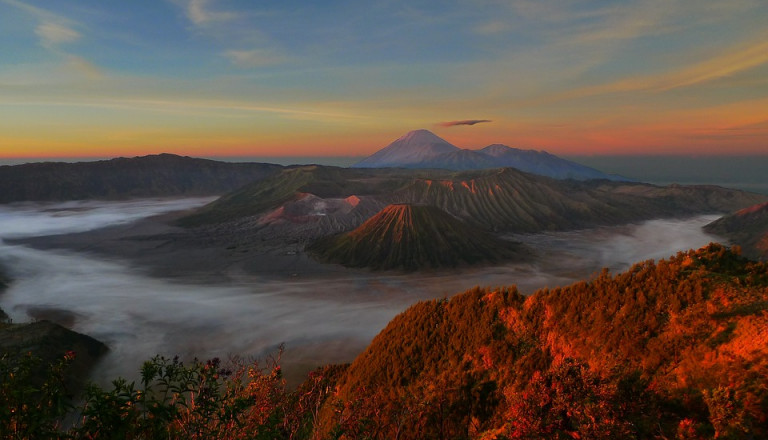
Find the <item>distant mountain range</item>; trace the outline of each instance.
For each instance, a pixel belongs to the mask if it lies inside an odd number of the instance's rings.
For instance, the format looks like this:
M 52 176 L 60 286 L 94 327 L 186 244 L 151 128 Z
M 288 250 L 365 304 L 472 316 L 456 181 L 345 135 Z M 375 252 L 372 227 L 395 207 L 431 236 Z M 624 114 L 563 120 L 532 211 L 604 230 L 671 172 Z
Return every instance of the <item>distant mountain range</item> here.
M 543 151 L 525 150 L 514 148 L 499 144 L 493 144 L 478 150 L 460 149 L 427 130 L 422 129 L 409 132 L 386 147 L 354 165 L 355 168 L 405 168 L 469 170 L 510 167 L 526 172 L 558 179 L 568 179 L 581 180 L 602 179 L 620 181 L 630 180 L 619 176 L 606 174 L 600 171 L 556 156 Z
M 68 163 L 60 162 L 46 162 L 9 166 L 0 166 L 0 204 L 21 201 L 53 201 L 95 199 L 122 199 L 140 197 L 158 197 L 216 195 L 228 192 L 265 177 L 284 168 L 278 165 L 258 163 L 231 163 L 166 154 L 130 158 L 118 158 L 100 161 Z
M 357 169 L 317 166 L 291 167 L 224 196 L 180 220 L 181 226 L 202 227 L 195 234 L 209 234 L 243 248 L 289 242 L 307 246 L 319 240 L 313 254 L 322 261 L 333 261 L 354 267 L 391 268 L 390 260 L 401 266 L 433 267 L 431 262 L 406 252 L 394 257 L 390 252 L 400 244 L 387 238 L 393 234 L 389 226 L 415 232 L 416 225 L 393 222 L 406 218 L 384 208 L 389 205 L 413 205 L 434 207 L 437 211 L 426 211 L 422 227 L 444 221 L 444 214 L 462 223 L 443 226 L 463 237 L 455 239 L 457 247 L 468 249 L 474 245 L 468 241 L 488 243 L 472 235 L 490 234 L 496 243 L 485 248 L 490 257 L 485 261 L 493 261 L 501 244 L 500 233 L 530 233 L 623 224 L 642 220 L 717 212 L 727 213 L 768 200 L 767 196 L 712 186 L 689 186 L 673 185 L 662 187 L 640 183 L 599 180 L 579 181 L 562 181 L 526 173 L 510 168 L 464 171 L 397 169 Z M 410 245 L 420 246 L 425 233 L 421 232 L 404 241 Z M 432 244 L 430 251 L 450 253 L 452 248 Z M 369 260 L 360 256 L 366 252 L 375 259 Z M 371 227 L 363 223 L 375 217 Z M 349 232 L 336 239 L 326 237 Z M 444 240 L 437 235 L 429 240 Z M 460 264 L 449 261 L 445 266 Z

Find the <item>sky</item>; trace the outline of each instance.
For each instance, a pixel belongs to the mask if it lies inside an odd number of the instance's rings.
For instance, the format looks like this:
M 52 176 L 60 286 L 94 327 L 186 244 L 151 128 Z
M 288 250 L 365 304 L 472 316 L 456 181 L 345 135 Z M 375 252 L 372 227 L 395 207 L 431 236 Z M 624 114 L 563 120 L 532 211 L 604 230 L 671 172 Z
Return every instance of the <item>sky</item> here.
M 462 148 L 479 148 L 494 142 L 560 154 L 671 154 L 768 155 L 768 0 L 373 0 L 369 1 L 181 0 L 0 0 L 0 157 L 99 157 L 132 156 L 164 152 L 194 156 L 368 156 L 412 129 L 426 128 Z

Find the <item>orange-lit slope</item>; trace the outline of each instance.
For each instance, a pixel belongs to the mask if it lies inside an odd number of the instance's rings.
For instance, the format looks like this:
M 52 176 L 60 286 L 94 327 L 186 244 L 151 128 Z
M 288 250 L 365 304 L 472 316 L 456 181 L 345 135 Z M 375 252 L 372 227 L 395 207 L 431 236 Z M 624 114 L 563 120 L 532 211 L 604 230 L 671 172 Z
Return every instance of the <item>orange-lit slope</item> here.
M 477 288 L 449 299 L 420 302 L 392 320 L 353 363 L 338 384 L 338 396 L 346 413 L 325 414 L 325 430 L 339 420 L 369 420 L 375 429 L 409 438 L 443 435 L 452 438 L 695 438 L 677 435 L 684 429 L 703 433 L 701 438 L 766 438 L 768 434 L 768 388 L 764 387 L 768 371 L 768 265 L 747 261 L 717 244 L 703 249 L 680 254 L 665 261 L 641 263 L 616 276 L 604 272 L 592 280 L 553 290 L 541 290 L 526 299 L 513 288 L 491 290 Z

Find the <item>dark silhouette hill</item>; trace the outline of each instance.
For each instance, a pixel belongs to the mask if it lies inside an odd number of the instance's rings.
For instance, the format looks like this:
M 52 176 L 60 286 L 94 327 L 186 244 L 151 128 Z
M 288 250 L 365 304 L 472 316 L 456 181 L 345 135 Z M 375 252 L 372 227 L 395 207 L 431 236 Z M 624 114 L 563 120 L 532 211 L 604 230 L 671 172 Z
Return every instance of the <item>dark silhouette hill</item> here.
M 740 246 L 745 256 L 758 259 L 768 259 L 768 203 L 763 203 L 742 209 L 732 214 L 723 217 L 706 226 L 705 231 L 728 238 L 731 242 Z
M 40 320 L 29 323 L 18 324 L 12 323 L 4 310 L 0 309 L 0 360 L 0 368 L 10 359 L 18 360 L 28 355 L 41 361 L 37 368 L 41 369 L 48 365 L 55 364 L 63 359 L 68 352 L 74 352 L 74 359 L 66 374 L 66 380 L 71 387 L 76 388 L 84 385 L 88 372 L 108 350 L 107 346 L 92 337 L 72 331 L 58 324 L 45 320 Z M 0 295 L 6 289 L 11 280 L 0 269 Z M 40 369 L 31 373 L 42 373 Z M 29 384 L 33 386 L 40 384 Z
M 44 162 L 0 167 L 0 203 L 23 201 L 52 201 L 94 199 L 122 199 L 140 197 L 195 196 L 223 194 L 265 177 L 282 169 L 279 165 L 256 163 L 231 163 L 166 154 L 130 158 L 119 158 L 101 161 L 68 163 L 58 162 Z
M 521 246 L 495 238 L 483 231 L 468 225 L 436 207 L 430 206 L 401 204 L 388 206 L 352 231 L 338 235 L 323 238 L 308 247 L 308 251 L 322 261 L 333 262 L 352 267 L 367 267 L 373 269 L 394 269 L 415 270 L 429 268 L 455 267 L 461 265 L 500 261 L 522 255 Z
M 0 353 L 9 356 L 23 356 L 28 353 L 48 364 L 61 360 L 68 351 L 75 351 L 75 359 L 70 374 L 73 381 L 83 381 L 87 377 L 87 373 L 108 350 L 104 344 L 88 336 L 67 329 L 50 321 L 43 320 L 25 324 L 16 324 L 0 323 Z
M 768 371 L 768 266 L 745 259 L 717 244 L 657 262 L 647 261 L 615 276 L 605 271 L 592 279 L 561 288 L 541 290 L 526 298 L 514 288 L 476 288 L 449 299 L 418 303 L 392 320 L 341 377 L 335 394 L 324 409 L 321 432 L 378 433 L 378 438 L 686 438 L 697 432 L 697 438 L 763 438 L 768 436 L 768 389 L 764 386 Z
M 593 179 L 620 180 L 629 180 L 619 176 L 609 175 L 595 169 L 564 159 L 543 151 L 525 150 L 514 148 L 499 144 L 494 144 L 478 150 L 460 149 L 427 130 L 419 129 L 408 133 L 372 155 L 352 166 L 356 168 L 414 168 L 427 169 L 470 170 L 511 167 L 526 172 L 558 179 L 588 180 Z

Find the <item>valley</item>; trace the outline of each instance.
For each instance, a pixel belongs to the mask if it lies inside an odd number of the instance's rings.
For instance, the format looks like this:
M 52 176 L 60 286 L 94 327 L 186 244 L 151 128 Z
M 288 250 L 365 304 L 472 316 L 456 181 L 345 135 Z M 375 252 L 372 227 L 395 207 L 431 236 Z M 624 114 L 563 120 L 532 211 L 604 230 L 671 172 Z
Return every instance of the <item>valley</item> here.
M 0 214 L 5 235 L 0 260 L 14 280 L 0 298 L 0 306 L 17 322 L 46 318 L 104 342 L 111 348 L 92 378 L 106 383 L 117 375 L 134 378 L 139 364 L 155 354 L 208 358 L 241 354 L 260 357 L 272 354 L 284 342 L 283 367 L 291 383 L 297 383 L 315 366 L 351 361 L 393 317 L 416 301 L 447 297 L 475 286 L 517 285 L 521 291 L 530 293 L 541 287 L 564 285 L 590 276 L 604 266 L 621 271 L 636 261 L 671 255 L 679 250 L 700 247 L 718 238 L 701 232 L 701 227 L 717 217 L 709 215 L 676 220 L 654 220 L 632 225 L 576 231 L 516 235 L 510 238 L 537 250 L 521 260 L 474 267 L 423 270 L 416 273 L 380 272 L 319 263 L 302 252 L 295 244 L 254 246 L 246 249 L 230 249 L 198 237 L 193 242 L 173 220 L 190 211 L 161 211 L 202 205 L 206 199 L 192 199 L 171 204 L 154 200 L 83 205 L 44 204 L 33 210 L 28 205 L 22 213 L 3 207 Z M 112 223 L 139 208 L 158 215 L 119 224 Z M 21 231 L 10 225 L 26 225 Z M 28 228 L 36 223 L 37 232 Z
M 109 349 L 89 375 L 96 383 L 109 384 L 117 375 L 136 381 L 140 363 L 157 354 L 178 355 L 182 360 L 243 357 L 264 359 L 279 353 L 284 376 L 291 388 L 303 382 L 310 371 L 324 365 L 354 362 L 387 323 L 417 302 L 446 299 L 466 290 L 514 285 L 524 295 L 594 278 L 605 268 L 618 273 L 639 261 L 662 258 L 727 239 L 704 231 L 704 227 L 731 211 L 756 212 L 767 196 L 711 186 L 657 186 L 634 182 L 557 180 L 508 168 L 466 171 L 403 169 L 350 169 L 312 165 L 278 168 L 220 197 L 25 202 L 0 205 L 0 264 L 7 271 L 8 286 L 0 296 L 0 306 L 14 322 L 51 321 L 104 342 Z

